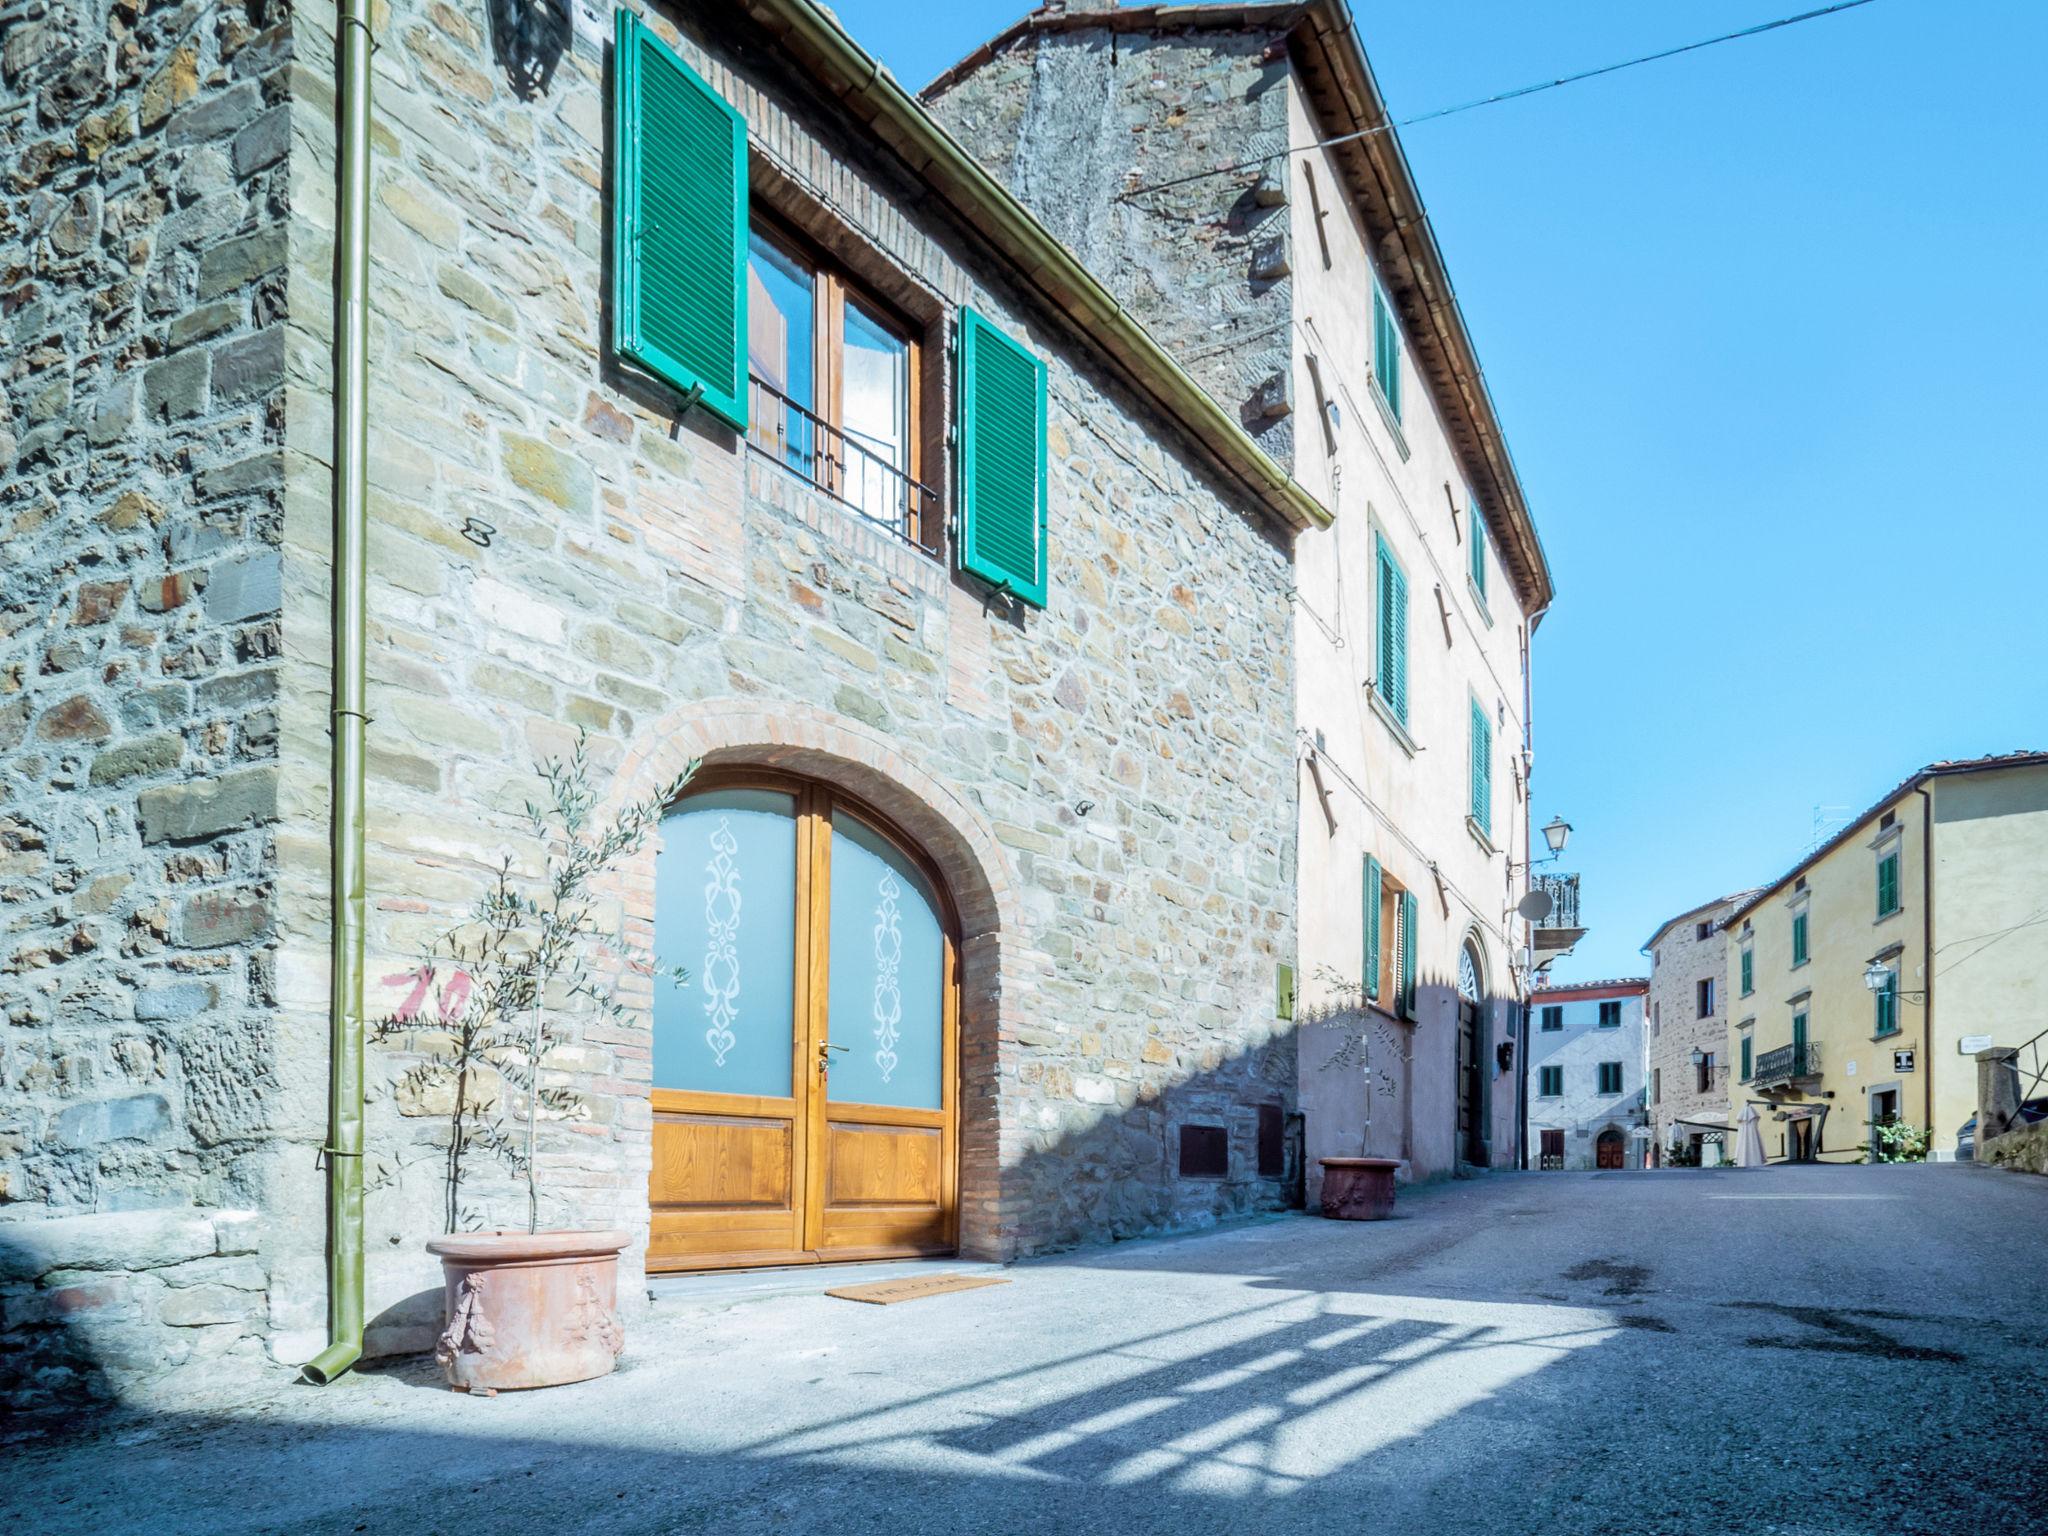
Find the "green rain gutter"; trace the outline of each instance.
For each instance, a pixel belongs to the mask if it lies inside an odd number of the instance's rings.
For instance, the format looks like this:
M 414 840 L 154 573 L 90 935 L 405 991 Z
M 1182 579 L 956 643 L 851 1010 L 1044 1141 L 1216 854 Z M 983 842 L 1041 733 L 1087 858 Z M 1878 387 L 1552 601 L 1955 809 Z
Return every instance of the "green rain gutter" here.
M 340 0 L 337 33 L 337 224 L 334 289 L 333 413 L 334 417 L 332 627 L 330 1102 L 325 1158 L 328 1175 L 328 1346 L 302 1368 L 307 1380 L 324 1385 L 349 1369 L 361 1356 L 365 1314 L 363 1154 L 364 1150 L 365 656 L 367 385 L 367 299 L 369 244 L 370 115 L 373 42 L 368 17 L 370 0 Z

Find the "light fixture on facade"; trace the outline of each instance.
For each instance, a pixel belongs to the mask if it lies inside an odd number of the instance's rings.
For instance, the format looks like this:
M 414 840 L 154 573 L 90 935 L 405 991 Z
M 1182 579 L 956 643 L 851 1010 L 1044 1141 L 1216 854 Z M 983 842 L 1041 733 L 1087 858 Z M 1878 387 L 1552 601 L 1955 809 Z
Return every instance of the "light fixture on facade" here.
M 1560 817 L 1555 817 L 1541 829 L 1546 842 L 1553 856 L 1562 855 L 1572 830 L 1572 826 Z
M 1863 977 L 1866 987 L 1874 993 L 1881 993 L 1885 991 L 1894 974 L 1891 969 L 1879 961 L 1873 961 L 1865 971 Z
M 1691 1063 L 1696 1067 L 1704 1064 L 1706 1056 L 1702 1048 L 1694 1047 L 1690 1054 Z

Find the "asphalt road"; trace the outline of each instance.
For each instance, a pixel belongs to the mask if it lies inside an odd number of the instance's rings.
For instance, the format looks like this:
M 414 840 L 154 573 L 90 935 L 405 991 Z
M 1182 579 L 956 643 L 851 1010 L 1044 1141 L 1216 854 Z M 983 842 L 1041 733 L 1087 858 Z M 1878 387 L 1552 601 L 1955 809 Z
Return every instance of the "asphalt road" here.
M 1013 1267 L 1007 1285 L 882 1308 L 806 1295 L 662 1314 L 636 1331 L 619 1375 L 583 1386 L 473 1401 L 439 1390 L 421 1365 L 359 1375 L 325 1391 L 270 1383 L 228 1408 L 122 1420 L 81 1434 L 11 1436 L 0 1478 L 0 1530 L 27 1533 L 516 1532 L 1321 1532 L 1795 1533 L 1799 1536 L 2040 1536 L 2048 1524 L 2048 1179 L 1950 1166 L 1497 1176 L 1404 1193 L 1397 1221 L 1353 1226 L 1295 1216 L 1182 1239 L 1123 1245 Z

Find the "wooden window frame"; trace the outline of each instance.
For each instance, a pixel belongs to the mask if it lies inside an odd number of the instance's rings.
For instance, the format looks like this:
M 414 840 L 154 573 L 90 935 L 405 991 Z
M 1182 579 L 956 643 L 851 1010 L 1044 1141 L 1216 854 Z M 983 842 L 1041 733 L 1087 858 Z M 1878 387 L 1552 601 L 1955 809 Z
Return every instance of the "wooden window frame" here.
M 926 370 L 928 328 L 891 301 L 841 257 L 771 207 L 757 201 L 750 207 L 746 233 L 750 239 L 757 234 L 808 269 L 812 275 L 814 404 L 808 409 L 835 435 L 844 437 L 844 325 L 846 304 L 851 297 L 880 318 L 907 347 L 908 412 L 907 431 L 908 467 L 901 472 L 920 488 L 932 486 L 924 472 L 929 455 L 926 439 L 929 394 L 942 387 Z M 945 517 L 943 502 L 935 492 L 929 520 L 922 505 L 912 506 L 904 536 L 919 548 L 935 553 L 941 548 Z M 843 500 L 837 474 L 816 482 L 829 493 Z M 749 388 L 754 378 L 749 360 Z

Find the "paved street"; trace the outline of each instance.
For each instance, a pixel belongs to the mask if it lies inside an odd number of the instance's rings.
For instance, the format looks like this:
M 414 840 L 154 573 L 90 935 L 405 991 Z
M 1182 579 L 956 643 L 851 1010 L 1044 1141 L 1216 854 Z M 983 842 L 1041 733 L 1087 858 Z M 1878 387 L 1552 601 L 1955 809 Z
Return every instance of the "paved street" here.
M 360 1375 L 326 1392 L 281 1385 L 229 1411 L 116 1425 L 84 1439 L 18 1440 L 0 1494 L 0 1529 L 28 1532 L 794 1531 L 875 1532 L 1509 1531 L 1670 1533 L 2039 1533 L 2044 1527 L 2043 1383 L 2048 1381 L 2048 1180 L 1958 1167 L 1848 1167 L 1705 1173 L 1504 1175 L 1404 1194 L 1399 1221 L 1353 1226 L 1292 1217 L 1189 1238 L 1100 1249 L 1013 1268 L 1009 1285 L 885 1308 L 801 1295 L 664 1316 L 639 1330 L 621 1374 L 588 1386 L 473 1402 L 436 1389 L 422 1366 Z

